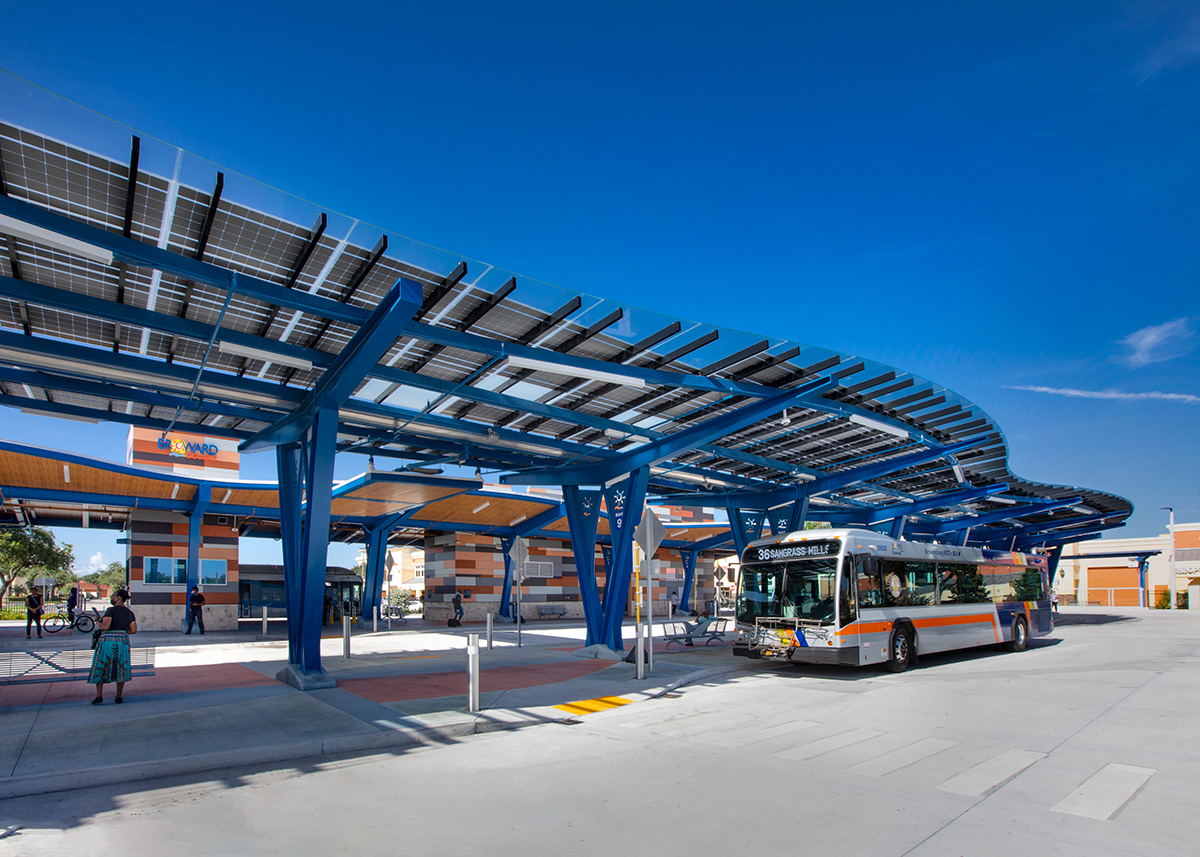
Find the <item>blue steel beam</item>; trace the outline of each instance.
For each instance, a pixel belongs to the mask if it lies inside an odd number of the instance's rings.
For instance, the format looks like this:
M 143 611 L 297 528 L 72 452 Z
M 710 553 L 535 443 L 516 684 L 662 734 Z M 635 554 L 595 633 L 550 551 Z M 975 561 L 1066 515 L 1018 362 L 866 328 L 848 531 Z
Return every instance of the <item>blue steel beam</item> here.
M 1044 512 L 1057 508 L 1076 505 L 1082 502 L 1082 497 L 1074 497 L 1056 501 L 1049 501 L 1011 506 L 1004 509 L 982 514 L 951 519 L 932 526 L 913 528 L 924 534 L 937 536 L 948 532 L 954 532 L 965 527 L 979 527 L 1010 519 L 1017 520 L 1027 516 Z
M 851 510 L 823 515 L 821 519 L 835 524 L 854 525 L 873 525 L 898 517 L 913 515 L 932 509 L 953 506 L 987 497 L 1008 490 L 1007 482 L 975 489 L 951 492 L 927 497 L 908 503 L 862 510 Z
M 313 389 L 295 411 L 240 445 L 241 450 L 247 452 L 293 442 L 315 421 L 317 413 L 323 410 L 333 411 L 336 420 L 336 409 L 341 407 L 390 347 L 397 337 L 397 329 L 421 306 L 421 286 L 414 281 L 401 277 L 338 355 L 334 362 L 320 377 Z M 332 457 L 334 453 L 332 447 L 327 453 Z
M 104 230 L 9 196 L 0 195 L 0 212 L 14 218 L 112 251 L 118 260 L 137 266 L 151 268 L 226 290 L 231 287 L 233 274 L 230 270 Z M 238 289 L 241 294 L 252 296 L 275 305 L 359 326 L 366 321 L 369 312 L 353 305 L 317 296 L 299 289 L 289 289 L 246 274 L 238 274 Z
M 794 500 L 797 488 L 802 488 L 809 496 L 836 490 L 860 482 L 867 482 L 907 468 L 933 461 L 984 442 L 987 438 L 973 438 L 944 446 L 927 449 L 850 470 L 824 475 L 796 486 L 788 486 L 761 492 L 701 493 L 671 497 L 672 504 L 687 506 L 708 506 L 721 505 L 727 496 L 740 507 L 768 508 Z
M 816 396 L 833 385 L 831 377 L 818 380 L 753 403 L 737 410 L 644 445 L 636 449 L 594 464 L 573 465 L 505 476 L 500 481 L 508 484 L 600 485 L 642 468 L 648 468 L 675 455 L 728 434 L 803 400 Z
M 386 562 L 388 542 L 391 533 L 398 523 L 401 516 L 397 514 L 390 514 L 379 519 L 372 525 L 363 529 L 367 538 L 366 551 L 366 567 L 364 573 L 364 584 L 359 621 L 361 625 L 363 616 L 374 617 L 381 586 L 383 569 Z
M 228 328 L 219 327 L 177 316 L 145 309 L 79 293 L 0 275 L 0 295 L 33 304 L 87 315 L 125 325 L 146 328 L 174 336 L 184 337 L 203 343 L 210 341 L 215 331 L 219 333 L 220 340 L 276 353 L 285 358 L 308 360 L 319 369 L 332 363 L 335 355 L 318 349 L 306 348 Z
M 1070 527 L 1086 527 L 1092 524 L 1106 522 L 1118 516 L 1110 514 L 1095 514 L 1084 516 L 1046 521 L 1038 523 L 1022 523 L 1018 526 L 1014 526 L 997 534 L 987 530 L 976 534 L 981 540 L 985 538 L 994 541 L 999 541 L 1012 536 L 1030 536 Z
M 217 400 L 204 400 L 200 403 L 180 396 L 159 393 L 139 388 L 122 387 L 93 380 L 89 380 L 39 371 L 31 371 L 0 366 L 0 379 L 15 384 L 22 384 L 95 397 L 134 402 L 152 407 L 196 409 L 202 408 L 206 413 L 238 419 L 262 421 L 272 419 L 286 411 L 280 409 L 267 412 L 227 404 Z M 26 406 L 36 408 L 41 403 L 25 398 Z

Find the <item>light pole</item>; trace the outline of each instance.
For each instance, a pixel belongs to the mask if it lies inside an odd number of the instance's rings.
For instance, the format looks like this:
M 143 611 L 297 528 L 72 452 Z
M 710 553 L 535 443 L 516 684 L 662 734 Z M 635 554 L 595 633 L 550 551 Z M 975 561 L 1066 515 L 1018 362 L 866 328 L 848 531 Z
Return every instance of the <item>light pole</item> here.
M 1170 546 L 1169 555 L 1169 587 L 1170 609 L 1177 609 L 1176 600 L 1176 580 L 1175 557 L 1174 520 L 1174 514 L 1173 507 L 1160 507 L 1164 510 L 1169 512 L 1169 542 Z

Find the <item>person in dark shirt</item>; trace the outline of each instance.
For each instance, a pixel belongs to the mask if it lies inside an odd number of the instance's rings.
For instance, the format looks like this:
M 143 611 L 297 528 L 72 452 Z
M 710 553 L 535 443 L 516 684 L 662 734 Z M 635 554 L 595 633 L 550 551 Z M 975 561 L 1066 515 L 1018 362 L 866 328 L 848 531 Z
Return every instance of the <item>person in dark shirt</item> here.
M 72 587 L 66 603 L 68 614 L 68 619 L 73 625 L 75 618 L 75 612 L 78 605 L 78 598 L 79 592 L 78 587 Z
M 203 617 L 203 608 L 206 603 L 204 596 L 200 593 L 198 587 L 194 585 L 189 600 L 188 620 L 186 634 L 191 634 L 194 622 L 199 624 L 199 632 L 202 636 L 206 632 Z
M 464 612 L 462 606 L 462 595 L 461 591 L 456 591 L 453 597 L 454 619 L 461 621 L 464 616 Z
M 39 592 L 33 591 L 28 594 L 26 598 L 27 620 L 26 633 L 27 639 L 31 639 L 31 627 L 36 624 L 38 638 L 42 638 L 42 621 L 41 617 L 44 611 L 42 596 Z
M 101 704 L 103 700 L 103 684 L 114 681 L 117 685 L 115 703 L 123 703 L 123 687 L 131 677 L 129 635 L 137 633 L 136 616 L 126 605 L 129 599 L 129 592 L 120 588 L 109 598 L 112 606 L 103 613 L 100 625 L 101 634 L 95 650 L 88 681 L 96 685 L 97 693 L 91 704 Z

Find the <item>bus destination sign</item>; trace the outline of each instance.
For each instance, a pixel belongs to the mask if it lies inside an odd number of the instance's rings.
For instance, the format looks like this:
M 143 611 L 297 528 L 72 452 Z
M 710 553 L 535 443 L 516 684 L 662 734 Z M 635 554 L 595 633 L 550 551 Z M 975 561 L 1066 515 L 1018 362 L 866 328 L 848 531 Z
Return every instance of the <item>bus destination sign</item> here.
M 840 550 L 840 541 L 834 539 L 775 545 L 767 545 L 747 549 L 744 562 L 762 562 L 820 558 L 837 556 Z

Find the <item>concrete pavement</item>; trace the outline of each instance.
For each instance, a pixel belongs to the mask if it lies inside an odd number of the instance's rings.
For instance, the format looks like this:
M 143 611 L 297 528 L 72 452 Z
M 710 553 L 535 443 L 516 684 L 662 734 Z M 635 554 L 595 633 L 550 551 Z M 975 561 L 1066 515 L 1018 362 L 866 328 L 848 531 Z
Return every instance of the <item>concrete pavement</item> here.
M 156 675 L 135 678 L 126 685 L 123 705 L 114 705 L 115 686 L 106 685 L 104 705 L 90 705 L 95 686 L 76 681 L 0 685 L 0 798 L 250 765 L 420 744 L 452 742 L 467 735 L 551 722 L 571 722 L 582 713 L 658 696 L 678 686 L 727 672 L 758 668 L 761 664 L 732 657 L 728 646 L 655 648 L 655 670 L 638 681 L 635 665 L 573 656 L 585 639 L 582 623 L 553 620 L 524 626 L 520 648 L 511 625 L 496 629 L 493 649 L 487 651 L 483 626 L 452 629 L 414 620 L 391 631 L 353 631 L 350 659 L 344 658 L 340 628 L 330 628 L 322 644 L 323 665 L 339 686 L 304 693 L 274 679 L 288 657 L 283 622 L 273 623 L 265 638 L 257 621 L 236 632 L 214 632 L 185 639 L 180 633 L 152 632 L 136 634 L 133 645 L 156 647 Z M 0 651 L 87 649 L 89 635 L 60 633 L 26 641 L 22 622 L 0 622 Z M 481 635 L 481 712 L 467 712 L 466 635 Z

